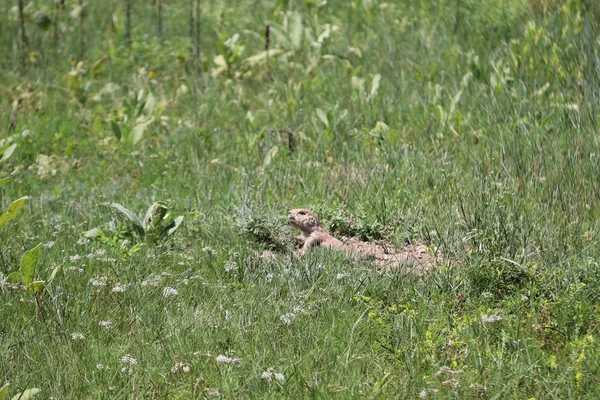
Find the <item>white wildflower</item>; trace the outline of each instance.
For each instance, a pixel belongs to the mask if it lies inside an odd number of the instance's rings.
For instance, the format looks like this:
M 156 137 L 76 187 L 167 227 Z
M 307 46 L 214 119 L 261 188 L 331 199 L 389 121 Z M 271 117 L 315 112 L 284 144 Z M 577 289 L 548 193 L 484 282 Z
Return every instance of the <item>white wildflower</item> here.
M 483 299 L 489 299 L 493 298 L 493 294 L 490 292 L 484 292 L 480 294 Z
M 458 388 L 460 386 L 460 382 L 458 380 L 454 379 L 450 379 L 450 380 L 443 381 L 442 384 L 445 388 L 446 387 L 454 389 Z
M 149 278 L 143 281 L 142 280 L 141 286 L 144 287 L 148 286 L 155 287 L 159 286 L 160 282 L 161 282 L 162 278 L 161 276 L 153 276 Z
M 124 285 L 116 285 L 118 286 L 113 287 L 111 291 L 111 292 L 116 293 L 122 293 L 126 291 L 126 286 Z
M 211 255 L 215 254 L 215 252 L 211 247 L 207 246 L 203 248 L 202 247 L 202 252 L 207 253 Z
M 76 332 L 72 333 L 71 334 L 71 339 L 73 340 L 77 340 L 82 341 L 86 338 L 85 337 L 82 333 Z
M 345 278 L 349 276 L 349 274 L 345 273 L 338 273 L 336 276 L 336 280 L 340 280 Z
M 220 397 L 220 393 L 218 390 L 214 389 L 206 388 L 204 392 L 204 393 L 206 397 L 215 398 Z
M 435 394 L 439 392 L 439 390 L 437 389 L 425 389 L 420 392 L 419 397 L 423 399 L 429 397 L 431 393 L 432 394 Z
M 487 314 L 481 316 L 481 321 L 484 323 L 495 323 L 503 320 L 504 319 L 502 316 L 496 315 L 487 315 Z
M 238 266 L 236 262 L 234 261 L 227 261 L 229 262 L 225 263 L 224 268 L 226 272 L 234 272 L 238 270 Z
M 80 260 L 81 258 L 81 256 L 79 255 L 74 255 L 69 257 L 70 262 L 75 262 Z
M 218 355 L 215 360 L 217 363 L 218 364 L 224 364 L 239 365 L 241 362 L 241 360 L 237 358 L 231 358 L 224 355 Z
M 436 377 L 440 377 L 447 374 L 448 375 L 455 376 L 463 374 L 465 372 L 462 370 L 453 370 L 446 366 L 442 366 L 435 374 Z
M 483 385 L 476 383 L 472 383 L 469 387 L 475 390 L 478 394 L 482 394 L 487 391 L 487 387 Z
M 99 321 L 98 325 L 103 328 L 109 328 L 112 324 L 112 322 L 110 321 Z
M 122 357 L 121 356 L 120 362 L 124 364 L 135 365 L 137 365 L 139 361 L 132 356 L 128 354 L 127 354 Z
M 288 326 L 291 325 L 292 321 L 295 317 L 295 314 L 293 313 L 288 313 L 281 316 L 280 319 L 281 320 L 283 324 L 288 325 Z
M 57 243 L 54 241 L 50 241 L 44 245 L 45 247 L 49 249 L 53 247 Z
M 67 271 L 72 272 L 79 273 L 83 273 L 84 271 L 83 269 L 75 266 L 72 266 L 68 268 Z
M 94 254 L 97 256 L 104 256 L 106 254 L 106 250 L 102 249 L 97 249 L 99 250 L 96 250 Z
M 271 381 L 275 381 L 283 383 L 285 381 L 285 377 L 283 374 L 276 372 L 275 368 L 269 368 L 261 374 L 261 378 L 266 380 L 270 382 Z
M 102 364 L 97 364 L 96 367 L 98 370 L 102 370 L 106 369 L 104 365 Z
M 85 245 L 89 243 L 91 241 L 88 239 L 84 238 L 80 238 L 76 243 L 76 244 L 81 245 Z
M 91 278 L 88 282 L 88 284 L 94 287 L 105 287 L 108 279 L 105 277 L 98 277 L 94 278 Z
M 190 365 L 187 363 L 182 362 L 178 362 L 171 368 L 171 372 L 175 374 L 181 372 L 185 373 L 189 373 L 190 371 Z
M 296 314 L 305 312 L 305 310 L 301 305 L 297 305 L 293 307 L 293 312 Z
M 163 289 L 162 296 L 165 297 L 165 298 L 174 296 L 178 294 L 178 291 L 175 289 L 170 287 L 166 287 Z

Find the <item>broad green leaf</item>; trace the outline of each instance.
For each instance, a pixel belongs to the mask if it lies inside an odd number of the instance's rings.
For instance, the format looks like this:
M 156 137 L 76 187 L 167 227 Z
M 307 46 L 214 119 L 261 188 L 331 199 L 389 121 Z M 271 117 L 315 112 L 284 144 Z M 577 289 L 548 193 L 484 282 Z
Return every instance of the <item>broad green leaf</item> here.
M 122 133 L 120 128 L 116 122 L 115 121 L 111 121 L 111 128 L 113 132 L 113 133 L 118 140 L 120 140 L 122 136 Z
M 7 382 L 5 385 L 0 388 L 0 400 L 5 400 L 8 398 L 8 394 L 10 386 L 9 382 L 8 384 Z
M 12 282 L 21 282 L 22 280 L 22 276 L 20 272 L 16 271 L 11 273 L 7 276 L 7 279 Z
M 303 32 L 302 25 L 302 17 L 300 13 L 295 11 L 290 15 L 289 20 L 288 31 L 290 40 L 294 48 L 299 49 L 301 45 L 302 41 L 302 36 Z
M 87 238 L 96 238 L 102 235 L 103 234 L 101 230 L 97 228 L 93 228 L 83 233 L 83 236 Z
M 0 150 L 0 154 L 1 152 L 2 156 L 1 160 L 4 161 L 8 159 L 13 153 L 17 146 L 17 144 L 13 144 L 5 146 L 1 149 Z
M 42 291 L 45 287 L 45 282 L 43 281 L 33 281 L 28 285 L 28 289 L 34 292 L 34 293 L 38 293 Z
M 140 122 L 133 128 L 131 132 L 131 136 L 133 144 L 137 143 L 141 140 L 146 129 L 153 121 L 153 119 L 148 120 Z
M 380 86 L 381 76 L 380 74 L 375 74 L 373 77 L 372 81 L 371 88 L 370 96 L 371 98 L 375 96 Z
M 36 158 L 36 163 L 49 171 L 52 167 L 51 163 L 52 165 L 51 158 L 47 155 L 43 154 L 39 154 Z
M 48 279 L 48 283 L 49 282 L 53 281 L 59 269 L 59 267 L 55 267 L 51 273 Z
M 30 389 L 24 390 L 24 391 L 14 396 L 13 396 L 11 400 L 30 400 L 35 396 L 41 392 L 41 390 L 37 388 L 32 388 Z
M 32 249 L 25 252 L 22 257 L 20 265 L 20 270 L 22 278 L 22 282 L 24 285 L 28 285 L 33 282 L 33 278 L 35 270 L 39 256 L 42 244 L 41 243 Z
M 4 177 L 6 178 L 1 178 L 0 181 L 0 186 L 2 186 L 10 182 L 11 180 L 11 178 L 9 177 Z
M 329 124 L 328 119 L 326 114 L 322 109 L 318 108 L 317 107 L 316 112 L 317 116 L 326 127 L 329 127 Z
M 100 72 L 103 66 L 106 62 L 108 58 L 109 57 L 103 56 L 94 63 L 90 71 L 92 75 L 98 75 Z
M 14 218 L 20 211 L 23 207 L 25 203 L 29 198 L 28 196 L 24 196 L 12 202 L 9 206 L 7 212 L 0 216 L 0 228 Z
M 144 218 L 143 225 L 144 229 L 147 230 L 155 228 L 159 226 L 161 222 L 164 218 L 167 213 L 168 209 L 166 203 L 162 202 L 156 202 L 150 206 L 147 211 Z
M 287 50 L 292 50 L 292 45 L 286 33 L 286 29 L 279 24 L 273 21 L 266 21 L 270 27 L 270 32 L 273 38 L 275 43 Z
M 270 165 L 273 159 L 276 155 L 278 152 L 278 148 L 277 146 L 273 146 L 268 152 L 266 156 L 265 157 L 263 165 L 266 166 Z
M 149 92 L 147 96 L 143 111 L 146 115 L 151 116 L 153 115 L 156 109 L 157 103 L 157 101 L 154 95 L 150 92 Z
M 173 234 L 178 228 L 182 222 L 184 218 L 183 216 L 178 216 L 180 217 L 175 218 L 175 220 L 170 224 L 168 228 L 167 233 L 169 235 Z
M 111 203 L 110 206 L 116 209 L 122 213 L 124 215 L 135 225 L 141 228 L 144 226 L 142 222 L 137 215 L 132 212 L 120 204 L 118 203 Z
M 265 61 L 269 58 L 274 57 L 282 53 L 284 51 L 280 49 L 271 49 L 267 51 L 262 51 L 256 54 L 245 59 L 244 62 L 251 66 L 259 64 Z

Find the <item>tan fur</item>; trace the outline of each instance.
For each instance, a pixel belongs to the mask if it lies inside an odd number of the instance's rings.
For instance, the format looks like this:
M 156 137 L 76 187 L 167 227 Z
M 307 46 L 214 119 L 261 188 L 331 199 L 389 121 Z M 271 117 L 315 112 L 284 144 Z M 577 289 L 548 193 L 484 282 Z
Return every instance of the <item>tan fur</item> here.
M 289 211 L 289 223 L 300 230 L 301 234 L 296 239 L 296 251 L 301 254 L 306 254 L 312 248 L 317 246 L 337 248 L 342 249 L 344 246 L 342 242 L 327 233 L 322 226 L 315 214 L 309 210 L 305 209 L 293 209 Z

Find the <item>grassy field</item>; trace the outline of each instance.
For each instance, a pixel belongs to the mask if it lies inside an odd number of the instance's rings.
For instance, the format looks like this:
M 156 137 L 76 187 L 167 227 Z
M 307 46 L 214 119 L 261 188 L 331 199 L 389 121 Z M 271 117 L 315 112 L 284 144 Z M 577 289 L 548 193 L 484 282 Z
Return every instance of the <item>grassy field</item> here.
M 37 387 L 39 399 L 204 398 L 375 398 L 600 399 L 600 160 L 600 6 L 593 0 L 266 1 L 126 0 L 76 2 L 24 1 L 21 19 L 17 1 L 0 3 L 0 214 L 23 195 L 21 212 L 0 223 L 0 386 L 0 400 Z M 300 258 L 292 254 L 292 230 L 285 222 L 288 208 L 311 207 L 333 233 L 393 240 L 398 247 L 414 241 L 442 251 L 448 262 L 422 276 L 378 270 L 373 262 L 352 260 L 335 251 L 320 249 Z M 156 201 L 184 220 L 173 234 L 160 236 L 157 227 L 137 228 L 110 203 L 116 202 L 140 215 Z M 281 251 L 276 261 L 259 257 L 267 247 Z

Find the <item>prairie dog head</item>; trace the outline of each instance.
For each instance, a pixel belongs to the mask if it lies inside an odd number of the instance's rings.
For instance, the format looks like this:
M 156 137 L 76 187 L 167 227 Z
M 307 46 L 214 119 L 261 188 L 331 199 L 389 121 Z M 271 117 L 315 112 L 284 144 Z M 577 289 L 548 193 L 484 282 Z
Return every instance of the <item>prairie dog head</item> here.
M 321 227 L 321 225 L 317 217 L 314 213 L 309 210 L 305 209 L 293 209 L 289 211 L 289 223 L 302 231 L 306 233 L 310 233 Z

